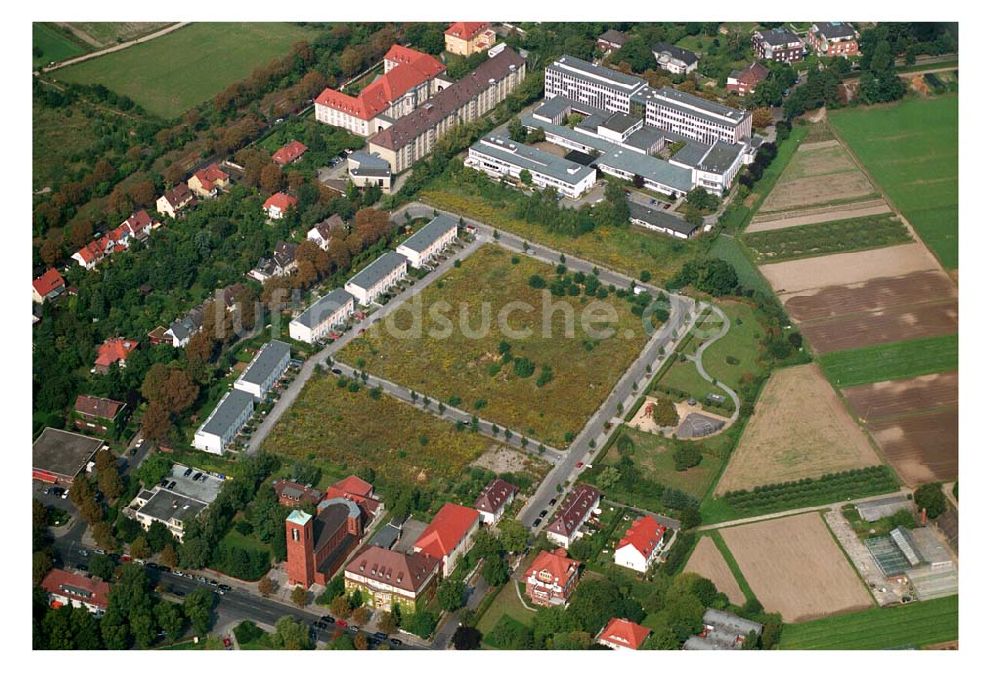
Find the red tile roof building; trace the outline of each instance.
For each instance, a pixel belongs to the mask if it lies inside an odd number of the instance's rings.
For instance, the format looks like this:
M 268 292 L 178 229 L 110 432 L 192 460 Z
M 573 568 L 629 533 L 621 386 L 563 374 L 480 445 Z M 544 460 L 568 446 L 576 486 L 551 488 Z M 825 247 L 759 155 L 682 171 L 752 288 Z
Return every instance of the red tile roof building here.
M 131 232 L 132 236 L 139 239 L 143 239 L 154 229 L 161 225 L 158 221 L 154 221 L 145 209 L 139 209 L 119 225 L 126 228 Z
M 770 71 L 758 62 L 756 61 L 741 70 L 733 71 L 728 77 L 726 85 L 727 91 L 734 91 L 741 95 L 753 93 L 758 85 L 766 79 Z
M 484 523 L 490 525 L 498 522 L 507 506 L 512 502 L 517 492 L 516 486 L 502 479 L 496 478 L 490 482 L 476 500 L 475 505 L 481 516 Z
M 360 590 L 366 604 L 389 612 L 394 604 L 399 604 L 404 611 L 412 612 L 416 608 L 417 602 L 432 594 L 441 562 L 425 553 L 406 554 L 375 546 L 368 546 L 347 564 L 344 571 L 346 594 L 352 594 L 354 590 Z
M 272 485 L 280 505 L 287 507 L 298 507 L 304 505 L 316 505 L 324 498 L 324 494 L 320 491 L 312 487 L 287 480 L 277 480 Z
M 294 162 L 301 158 L 308 149 L 304 144 L 296 140 L 293 140 L 280 148 L 271 156 L 272 160 L 280 166 L 284 166 Z
M 130 353 L 138 346 L 137 342 L 130 339 L 116 338 L 109 338 L 97 349 L 97 357 L 95 361 L 95 367 L 98 373 L 106 373 L 112 365 L 124 366 Z
M 493 46 L 496 41 L 496 33 L 489 29 L 489 22 L 479 22 L 454 22 L 444 33 L 446 51 L 462 56 L 466 56 L 486 50 Z
M 469 551 L 473 544 L 473 536 L 479 528 L 479 512 L 475 509 L 447 502 L 437 513 L 427 527 L 414 544 L 413 548 L 414 552 L 427 554 L 442 562 L 442 576 L 448 576 L 455 567 L 457 561 Z
M 278 192 L 269 197 L 263 204 L 263 209 L 271 219 L 282 219 L 288 212 L 292 208 L 297 204 L 298 200 L 294 197 L 282 192 Z
M 566 549 L 560 548 L 552 552 L 541 551 L 528 568 L 522 578 L 525 585 L 525 592 L 534 604 L 545 606 L 562 605 L 567 603 L 579 580 L 580 563 L 566 556 Z
M 330 486 L 327 490 L 325 497 L 329 499 L 336 498 L 345 498 L 353 501 L 366 513 L 370 522 L 374 522 L 381 509 L 381 502 L 375 497 L 372 485 L 356 476 L 352 475 Z
M 74 424 L 76 428 L 86 432 L 106 433 L 111 425 L 125 408 L 125 403 L 105 398 L 95 397 L 87 395 L 79 395 L 76 400 L 74 411 L 75 415 Z
M 48 594 L 50 604 L 54 609 L 69 604 L 77 608 L 85 608 L 92 613 L 101 615 L 107 608 L 110 585 L 102 580 L 84 575 L 59 569 L 52 569 L 42 581 L 41 586 Z
M 555 514 L 551 523 L 546 529 L 546 535 L 548 539 L 564 547 L 568 547 L 579 535 L 579 529 L 594 513 L 600 502 L 600 494 L 598 490 L 591 486 L 584 484 L 576 484 L 565 499 Z
M 620 618 L 612 618 L 598 635 L 596 639 L 597 643 L 615 650 L 623 649 L 630 650 L 638 650 L 650 633 L 650 629 L 629 620 Z
M 158 213 L 170 216 L 172 218 L 176 218 L 181 210 L 191 205 L 195 202 L 195 198 L 189 187 L 185 183 L 180 183 L 168 190 L 157 200 L 156 207 Z
M 219 168 L 218 164 L 214 163 L 194 173 L 188 180 L 188 187 L 197 195 L 201 197 L 207 197 L 214 196 L 219 188 L 223 188 L 229 185 L 229 175 Z
M 65 289 L 65 280 L 55 268 L 49 268 L 40 277 L 33 279 L 33 301 L 36 303 L 44 303 L 45 300 L 53 299 L 60 295 Z
M 315 517 L 295 508 L 286 519 L 286 570 L 290 584 L 308 588 L 315 583 L 326 585 L 334 573 L 360 541 L 366 525 L 365 513 L 353 502 L 344 498 L 324 499 L 317 505 Z
M 653 559 L 659 555 L 662 549 L 666 532 L 666 528 L 658 523 L 649 515 L 636 519 L 618 543 L 615 552 L 615 564 L 645 573 Z
M 406 114 L 429 97 L 433 92 L 432 82 L 445 71 L 445 66 L 432 56 L 395 44 L 384 56 L 384 73 L 364 88 L 356 97 L 331 88 L 326 89 L 315 99 L 316 107 L 315 116 L 318 121 L 347 129 L 362 136 L 368 136 L 390 126 L 393 120 Z

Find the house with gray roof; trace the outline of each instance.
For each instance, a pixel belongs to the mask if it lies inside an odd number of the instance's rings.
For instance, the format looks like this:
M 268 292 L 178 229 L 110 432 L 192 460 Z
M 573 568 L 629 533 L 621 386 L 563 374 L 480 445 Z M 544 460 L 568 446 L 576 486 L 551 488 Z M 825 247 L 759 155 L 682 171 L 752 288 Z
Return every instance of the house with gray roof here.
M 607 53 L 620 49 L 628 41 L 628 36 L 621 31 L 614 29 L 609 29 L 597 37 L 597 46 L 602 52 Z
M 695 53 L 666 42 L 659 42 L 652 45 L 651 50 L 660 68 L 674 74 L 685 75 L 697 69 L 698 57 Z
M 397 283 L 405 277 L 407 269 L 407 258 L 396 251 L 385 253 L 354 276 L 348 281 L 344 288 L 349 293 L 355 297 L 361 306 L 368 306 L 381 295 L 387 292 Z
M 631 97 L 649 86 L 642 78 L 588 62 L 570 55 L 563 55 L 546 67 L 544 76 L 545 80 L 545 99 L 560 96 L 604 110 L 613 112 L 630 113 Z
M 375 185 L 388 190 L 391 186 L 391 168 L 389 162 L 376 155 L 361 151 L 356 151 L 348 156 L 347 161 L 348 173 L 352 182 L 355 186 L 363 187 L 367 185 Z
M 653 209 L 637 203 L 629 201 L 630 222 L 637 225 L 682 239 L 690 239 L 697 231 L 699 227 L 665 211 Z
M 688 637 L 683 646 L 683 650 L 735 650 L 742 649 L 744 641 L 752 632 L 759 638 L 763 628 L 762 624 L 749 620 L 725 611 L 710 608 L 705 611 L 703 618 L 703 629 L 701 633 Z
M 242 390 L 231 390 L 221 399 L 209 416 L 198 429 L 195 434 L 192 444 L 195 448 L 211 453 L 222 455 L 227 447 L 235 438 L 239 431 L 250 418 L 253 412 L 254 400 L 252 395 Z
M 185 526 L 193 520 L 207 507 L 208 503 L 156 485 L 152 490 L 141 491 L 126 510 L 126 514 L 139 522 L 147 532 L 154 522 L 162 523 L 178 541 L 183 542 Z
M 464 164 L 493 178 L 512 177 L 520 181 L 522 172 L 527 171 L 531 179 L 530 185 L 539 189 L 552 188 L 564 196 L 576 199 L 594 187 L 596 180 L 596 170 L 504 137 L 486 137 L 472 144 Z
M 290 345 L 280 341 L 270 341 L 259 350 L 243 373 L 234 383 L 234 388 L 249 393 L 257 403 L 263 400 L 276 382 L 287 368 L 290 362 Z
M 449 244 L 458 238 L 458 220 L 450 215 L 440 214 L 418 230 L 396 248 L 396 252 L 406 257 L 413 268 L 420 268 L 446 248 Z
M 314 343 L 321 338 L 329 334 L 335 327 L 346 323 L 354 311 L 354 296 L 343 289 L 339 288 L 330 292 L 311 305 L 291 322 L 289 326 L 289 334 L 292 339 L 308 343 Z
M 201 330 L 204 318 L 203 308 L 199 307 L 190 311 L 185 315 L 171 324 L 165 334 L 165 336 L 169 336 L 173 347 L 178 348 L 186 347 L 192 336 Z

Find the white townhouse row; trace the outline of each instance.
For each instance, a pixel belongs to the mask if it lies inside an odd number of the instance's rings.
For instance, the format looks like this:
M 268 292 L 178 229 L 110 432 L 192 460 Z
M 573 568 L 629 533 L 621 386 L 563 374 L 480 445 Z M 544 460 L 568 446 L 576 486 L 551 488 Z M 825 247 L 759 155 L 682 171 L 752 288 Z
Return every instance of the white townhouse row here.
M 242 390 L 230 390 L 219 402 L 209 416 L 198 429 L 195 434 L 192 446 L 203 451 L 219 455 L 223 454 L 226 448 L 235 438 L 239 431 L 252 415 L 254 406 L 254 396 Z
M 451 216 L 442 214 L 437 216 L 398 246 L 395 251 L 406 258 L 410 266 L 414 268 L 421 268 L 429 261 L 440 253 L 458 237 L 458 220 Z
M 398 252 L 386 252 L 354 276 L 345 284 L 344 289 L 353 296 L 361 306 L 369 305 L 405 277 L 407 272 L 407 258 Z
M 249 393 L 257 403 L 262 401 L 288 367 L 291 361 L 291 345 L 280 341 L 270 341 L 259 350 L 248 366 L 234 384 L 233 388 Z
M 292 339 L 308 343 L 314 343 L 331 332 L 335 327 L 346 323 L 354 309 L 354 297 L 343 289 L 338 288 L 325 295 L 310 306 L 289 324 L 289 333 Z

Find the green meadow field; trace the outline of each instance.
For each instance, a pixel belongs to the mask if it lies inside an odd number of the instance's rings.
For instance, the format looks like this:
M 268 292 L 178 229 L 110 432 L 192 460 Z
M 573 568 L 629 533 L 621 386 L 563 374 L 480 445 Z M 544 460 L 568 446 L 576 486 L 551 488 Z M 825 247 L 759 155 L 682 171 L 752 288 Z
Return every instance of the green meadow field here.
M 958 369 L 958 335 L 944 336 L 916 339 L 825 354 L 818 359 L 830 382 L 841 388 L 884 381 L 911 378 L 923 375 L 953 371 Z
M 87 84 L 101 84 L 119 94 L 128 96 L 150 113 L 170 119 L 209 99 L 232 83 L 245 79 L 257 68 L 288 53 L 293 43 L 311 38 L 315 30 L 287 23 L 246 23 L 195 23 L 153 40 L 53 72 L 55 78 L 68 82 Z
M 90 50 L 79 43 L 60 28 L 44 22 L 33 22 L 32 27 L 32 42 L 33 48 L 41 50 L 40 54 L 33 57 L 33 67 L 37 68 L 54 61 L 59 61 L 84 54 Z
M 868 650 L 918 647 L 958 639 L 958 595 L 924 602 L 917 602 L 902 606 L 873 609 L 784 626 L 780 642 L 780 649 L 818 649 L 841 650 L 849 649 Z
M 842 138 L 847 142 L 894 204 L 912 224 L 946 269 L 957 269 L 958 263 L 958 95 L 945 95 L 928 98 L 912 98 L 893 105 L 855 108 L 830 112 L 830 121 Z

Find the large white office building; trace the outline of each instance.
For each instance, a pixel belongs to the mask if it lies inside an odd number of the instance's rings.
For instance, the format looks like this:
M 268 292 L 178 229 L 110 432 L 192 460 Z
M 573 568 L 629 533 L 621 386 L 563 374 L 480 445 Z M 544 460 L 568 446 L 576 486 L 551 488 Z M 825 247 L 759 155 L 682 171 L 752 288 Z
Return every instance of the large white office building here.
M 470 148 L 464 165 L 482 172 L 493 178 L 510 177 L 519 178 L 523 170 L 531 175 L 531 185 L 540 189 L 552 188 L 562 195 L 576 199 L 595 186 L 596 180 L 596 170 L 509 139 L 500 137 L 486 137 L 474 143 Z
M 354 297 L 344 289 L 338 288 L 327 294 L 311 305 L 291 322 L 289 326 L 289 334 L 292 339 L 308 343 L 313 343 L 329 333 L 338 325 L 346 323 L 354 309 Z
M 564 55 L 545 68 L 545 98 L 560 96 L 605 110 L 624 113 L 629 113 L 631 105 L 631 97 L 649 85 L 641 77 L 624 74 L 606 67 L 594 65 L 576 57 Z

